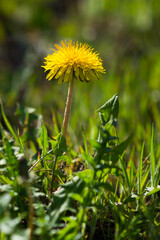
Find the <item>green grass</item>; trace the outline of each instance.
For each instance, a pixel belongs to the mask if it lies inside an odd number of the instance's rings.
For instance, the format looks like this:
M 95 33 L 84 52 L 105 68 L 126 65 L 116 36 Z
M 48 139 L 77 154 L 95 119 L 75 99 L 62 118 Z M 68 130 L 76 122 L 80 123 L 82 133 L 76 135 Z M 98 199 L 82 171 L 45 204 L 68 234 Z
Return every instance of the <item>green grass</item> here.
M 0 162 L 1 166 L 0 173 L 0 206 L 0 235 L 2 240 L 15 239 L 55 239 L 59 240 L 84 239 L 95 239 L 99 238 L 104 239 L 156 239 L 160 237 L 159 212 L 159 162 L 156 153 L 158 148 L 154 136 L 154 127 L 152 127 L 152 132 L 150 138 L 150 149 L 144 149 L 145 145 L 143 142 L 139 155 L 135 157 L 135 152 L 133 148 L 131 152 L 131 143 L 134 137 L 132 134 L 125 140 L 121 142 L 117 132 L 117 127 L 119 108 L 119 101 L 117 93 L 101 107 L 97 111 L 96 126 L 97 124 L 97 140 L 93 139 L 87 139 L 84 131 L 82 135 L 84 141 L 77 151 L 74 150 L 74 145 L 68 137 L 66 142 L 61 132 L 56 137 L 53 132 L 57 132 L 57 124 L 54 120 L 54 127 L 47 128 L 40 118 L 32 111 L 24 116 L 25 124 L 20 134 L 14 131 L 6 117 L 2 106 L 2 115 L 7 128 L 5 131 L 1 124 L 1 145 Z M 30 137 L 30 129 L 33 123 L 34 119 L 41 122 Z M 144 152 L 148 153 L 150 157 L 145 158 Z

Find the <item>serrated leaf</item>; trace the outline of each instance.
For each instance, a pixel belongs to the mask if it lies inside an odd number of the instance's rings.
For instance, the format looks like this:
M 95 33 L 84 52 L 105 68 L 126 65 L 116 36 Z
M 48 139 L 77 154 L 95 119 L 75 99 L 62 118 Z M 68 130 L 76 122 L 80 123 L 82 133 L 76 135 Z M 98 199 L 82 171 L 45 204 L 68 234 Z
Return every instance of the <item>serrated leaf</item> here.
M 119 109 L 119 105 L 118 94 L 116 94 L 103 105 L 97 110 L 95 111 L 101 113 L 100 115 L 100 119 L 101 119 L 103 125 L 110 121 L 111 120 L 114 124 L 115 126 L 118 117 Z
M 120 154 L 124 154 L 123 153 L 127 147 L 129 143 L 133 137 L 133 134 L 131 134 L 126 140 L 118 145 L 119 146 L 114 147 L 113 151 L 116 153 L 122 155 Z
M 55 137 L 53 138 L 55 139 L 50 141 L 52 145 L 53 151 L 53 152 L 57 157 L 60 156 L 67 151 L 66 141 L 62 133 L 59 134 Z

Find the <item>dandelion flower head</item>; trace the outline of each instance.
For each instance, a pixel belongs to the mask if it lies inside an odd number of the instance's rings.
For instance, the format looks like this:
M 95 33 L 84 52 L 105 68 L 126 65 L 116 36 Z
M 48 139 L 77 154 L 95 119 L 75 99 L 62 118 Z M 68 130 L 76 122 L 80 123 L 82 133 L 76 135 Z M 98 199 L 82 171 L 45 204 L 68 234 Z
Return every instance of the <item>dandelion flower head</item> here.
M 100 73 L 105 73 L 105 70 L 102 65 L 102 61 L 97 52 L 93 52 L 93 48 L 92 48 L 87 44 L 78 43 L 78 42 L 75 43 L 71 41 L 67 42 L 68 41 L 62 41 L 60 42 L 61 46 L 56 44 L 54 45 L 56 49 L 51 49 L 54 51 L 53 53 L 48 55 L 45 59 L 45 66 L 41 66 L 46 70 L 44 71 L 49 71 L 46 78 L 50 80 L 54 78 L 59 79 L 58 84 L 60 84 L 63 82 L 69 82 L 73 80 L 73 78 L 82 81 L 98 80 L 101 76 Z

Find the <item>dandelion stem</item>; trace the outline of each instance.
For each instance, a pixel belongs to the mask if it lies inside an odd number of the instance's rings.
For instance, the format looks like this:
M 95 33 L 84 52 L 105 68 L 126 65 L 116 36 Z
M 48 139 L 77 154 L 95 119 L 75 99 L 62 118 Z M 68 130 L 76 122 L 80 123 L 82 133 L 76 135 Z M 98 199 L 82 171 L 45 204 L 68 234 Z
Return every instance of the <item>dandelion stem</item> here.
M 69 118 L 70 109 L 71 105 L 72 96 L 73 86 L 73 79 L 70 83 L 69 81 L 68 94 L 66 104 L 64 116 L 63 123 L 62 132 L 64 136 L 65 137 L 66 137 L 67 129 Z

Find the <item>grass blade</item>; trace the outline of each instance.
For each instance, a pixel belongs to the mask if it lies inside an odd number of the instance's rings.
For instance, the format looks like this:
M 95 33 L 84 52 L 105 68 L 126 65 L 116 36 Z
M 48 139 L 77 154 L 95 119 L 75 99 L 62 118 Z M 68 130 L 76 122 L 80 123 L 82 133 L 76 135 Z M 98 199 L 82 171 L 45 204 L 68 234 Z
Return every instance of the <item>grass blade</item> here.
M 133 184 L 135 176 L 134 173 L 135 169 L 133 157 L 134 157 L 134 147 L 132 150 L 130 159 L 127 167 L 128 171 L 128 176 L 131 188 L 133 188 Z
M 46 125 L 42 125 L 41 140 L 42 147 L 43 151 L 43 155 L 45 155 L 47 153 L 48 143 L 48 137 L 47 130 L 45 126 Z
M 141 182 L 142 176 L 142 164 L 143 160 L 144 146 L 144 142 L 141 149 L 141 154 L 139 163 L 138 176 L 138 194 L 140 195 L 141 194 L 142 186 L 142 180 Z
M 127 184 L 129 189 L 130 194 L 131 193 L 131 189 L 128 176 L 126 169 L 126 166 L 124 164 L 123 159 L 122 161 L 124 153 L 120 159 L 119 158 L 120 162 L 120 163 L 122 170 L 123 173 Z
M 151 186 L 154 187 L 154 183 L 155 169 L 155 160 L 154 145 L 154 126 L 152 126 L 152 130 L 151 141 L 151 153 L 150 162 L 150 166 L 151 180 Z
M 19 143 L 19 142 L 18 138 L 13 129 L 6 116 L 4 112 L 2 101 L 1 102 L 1 110 L 3 118 L 7 127 L 9 131 L 12 135 L 14 137 L 15 141 Z

